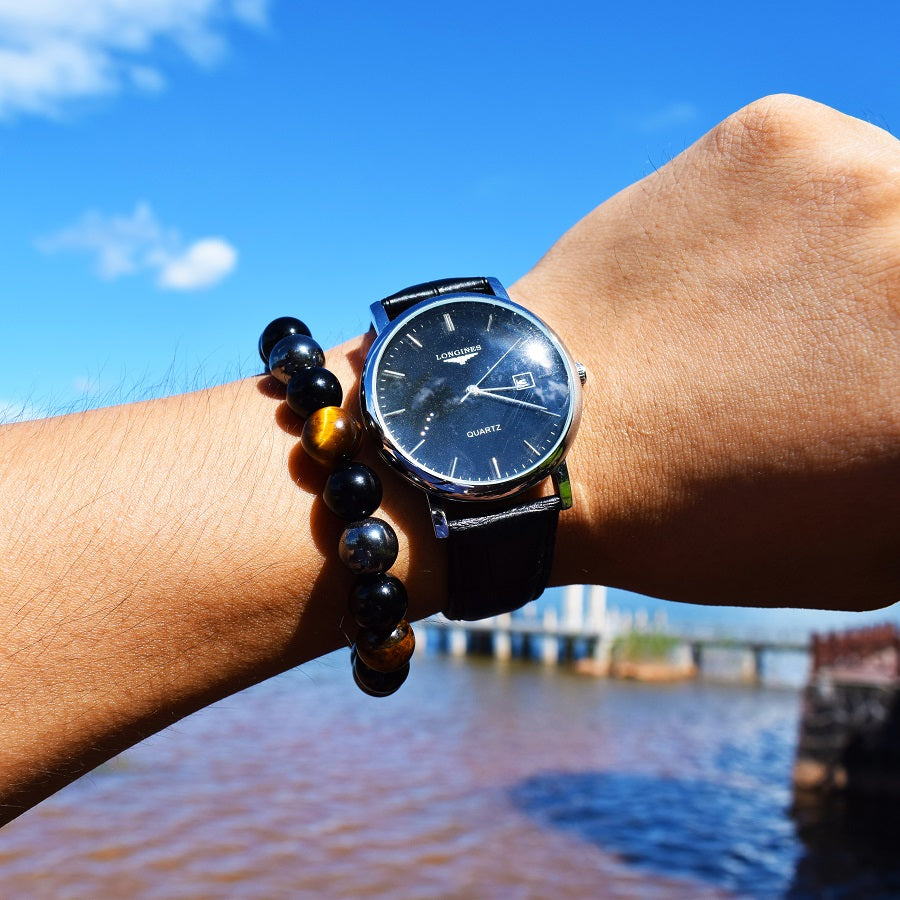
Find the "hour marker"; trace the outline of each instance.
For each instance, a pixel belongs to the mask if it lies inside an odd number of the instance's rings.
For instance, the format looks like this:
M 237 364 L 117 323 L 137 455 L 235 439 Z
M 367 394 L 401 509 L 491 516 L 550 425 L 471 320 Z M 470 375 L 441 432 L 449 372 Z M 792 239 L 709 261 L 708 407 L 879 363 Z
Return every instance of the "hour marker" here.
M 444 312 L 443 317 L 445 325 L 448 332 L 452 332 L 455 331 L 455 325 L 449 313 Z
M 458 457 L 454 457 L 452 465 L 449 473 L 449 477 L 452 478 L 454 477 L 456 467 L 458 461 Z
M 384 418 L 397 415 L 407 412 L 405 408 L 400 409 L 385 413 L 384 414 Z
M 409 451 L 411 455 L 412 454 L 414 453 L 425 443 L 424 439 L 423 439 L 414 447 Z
M 493 318 L 493 314 L 491 313 L 488 320 L 486 328 L 486 332 L 489 332 L 491 330 Z
M 496 458 L 492 458 L 492 462 L 497 479 L 501 477 L 501 475 L 497 460 Z
M 526 440 L 523 441 L 526 447 L 530 450 L 536 455 L 540 455 L 539 451 L 535 448 Z
M 384 375 L 389 376 L 395 378 L 405 378 L 407 374 L 400 372 L 395 371 L 387 369 L 383 369 L 382 372 Z
M 408 333 L 405 335 L 409 340 L 409 341 L 417 347 L 421 349 L 423 347 L 422 343 L 418 341 L 415 337 Z

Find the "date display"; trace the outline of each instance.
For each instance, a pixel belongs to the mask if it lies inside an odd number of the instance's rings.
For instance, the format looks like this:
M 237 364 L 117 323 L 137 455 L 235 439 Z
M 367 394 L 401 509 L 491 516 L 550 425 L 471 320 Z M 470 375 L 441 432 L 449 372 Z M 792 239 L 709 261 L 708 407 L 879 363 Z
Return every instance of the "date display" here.
M 513 384 L 516 390 L 523 390 L 533 388 L 535 387 L 535 381 L 532 372 L 525 372 L 523 373 L 515 374 L 513 377 Z

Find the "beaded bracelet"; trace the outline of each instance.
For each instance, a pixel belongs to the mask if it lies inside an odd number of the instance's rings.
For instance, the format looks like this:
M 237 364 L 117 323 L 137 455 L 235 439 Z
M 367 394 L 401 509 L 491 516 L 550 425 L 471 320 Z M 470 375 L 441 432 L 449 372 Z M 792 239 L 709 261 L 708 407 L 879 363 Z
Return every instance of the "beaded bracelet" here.
M 408 600 L 402 581 L 386 573 L 398 556 L 398 536 L 387 522 L 372 516 L 382 501 L 382 485 L 376 473 L 364 464 L 351 461 L 361 446 L 362 429 L 358 421 L 340 407 L 344 393 L 335 375 L 324 367 L 324 352 L 301 320 L 286 316 L 269 323 L 259 339 L 259 353 L 270 374 L 286 385 L 286 402 L 290 409 L 305 420 L 299 441 L 307 455 L 323 466 L 335 467 L 326 482 L 322 498 L 330 510 L 349 523 L 341 535 L 338 550 L 340 561 L 359 578 L 349 594 L 349 612 L 360 629 L 350 655 L 355 683 L 366 694 L 379 697 L 393 694 L 406 680 L 415 643 L 414 631 L 406 618 Z

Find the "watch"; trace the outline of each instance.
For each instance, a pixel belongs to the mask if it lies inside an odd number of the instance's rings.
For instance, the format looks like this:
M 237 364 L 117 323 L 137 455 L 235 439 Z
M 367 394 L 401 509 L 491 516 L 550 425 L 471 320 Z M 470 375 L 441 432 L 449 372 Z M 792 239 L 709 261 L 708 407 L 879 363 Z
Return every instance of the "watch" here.
M 565 459 L 579 426 L 585 369 L 574 362 L 557 335 L 534 314 L 511 300 L 499 280 L 489 277 L 443 279 L 409 287 L 370 306 L 377 336 L 366 357 L 361 384 L 361 405 L 366 426 L 387 463 L 425 493 L 436 538 L 447 541 L 449 598 L 444 614 L 450 619 L 479 619 L 516 609 L 543 593 L 550 574 L 559 512 L 572 506 L 572 490 Z M 550 478 L 553 492 L 534 498 L 538 485 Z

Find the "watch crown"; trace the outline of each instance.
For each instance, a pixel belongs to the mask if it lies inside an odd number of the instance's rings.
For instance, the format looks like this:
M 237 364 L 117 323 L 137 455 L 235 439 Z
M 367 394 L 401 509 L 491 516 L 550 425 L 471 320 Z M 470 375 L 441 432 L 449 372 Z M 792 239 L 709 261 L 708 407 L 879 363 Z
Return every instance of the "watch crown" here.
M 578 374 L 581 384 L 583 385 L 587 382 L 588 372 L 584 365 L 580 363 L 576 363 L 576 370 Z

